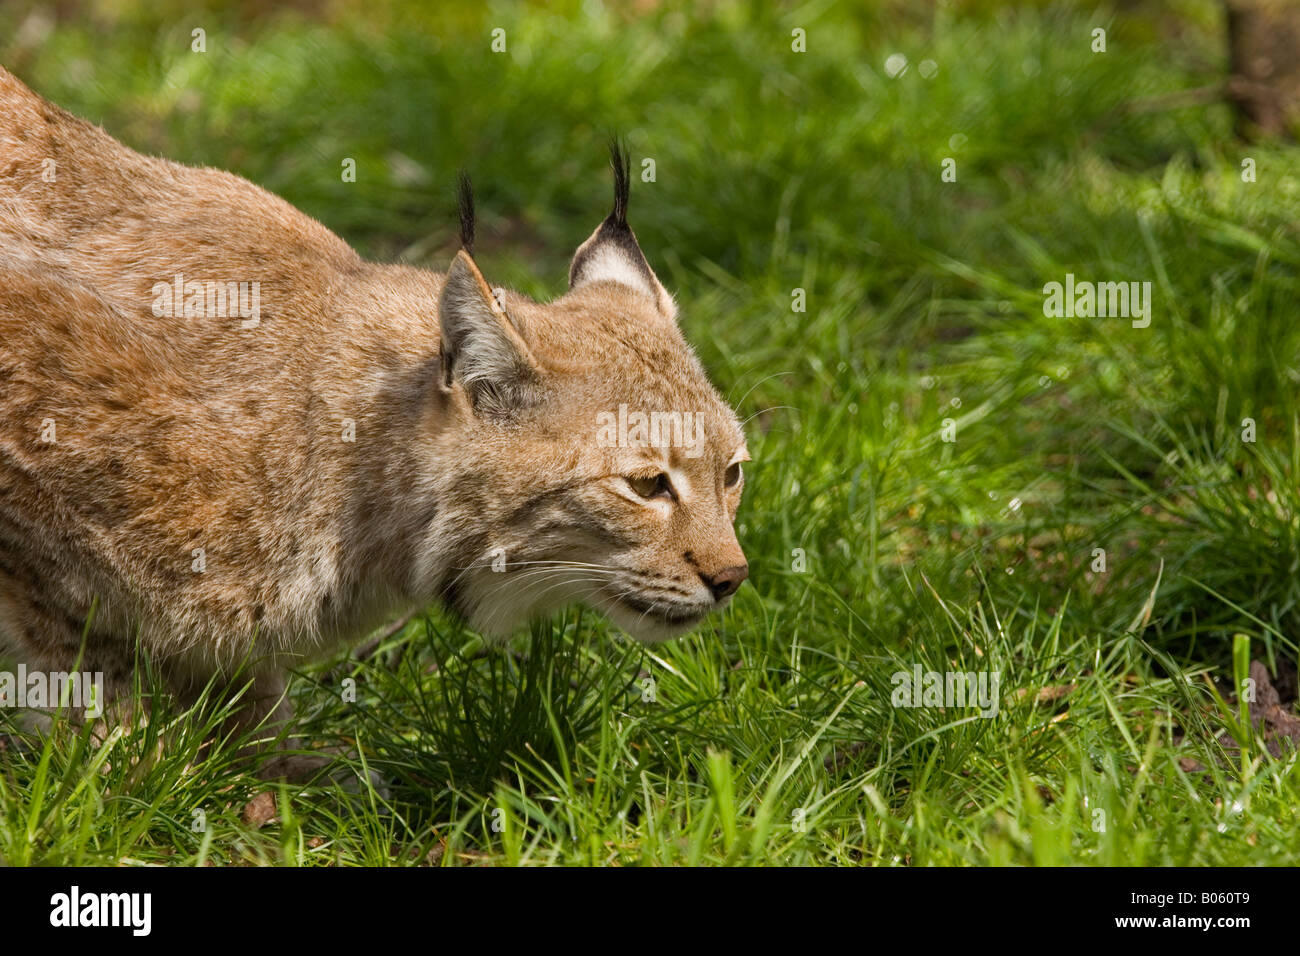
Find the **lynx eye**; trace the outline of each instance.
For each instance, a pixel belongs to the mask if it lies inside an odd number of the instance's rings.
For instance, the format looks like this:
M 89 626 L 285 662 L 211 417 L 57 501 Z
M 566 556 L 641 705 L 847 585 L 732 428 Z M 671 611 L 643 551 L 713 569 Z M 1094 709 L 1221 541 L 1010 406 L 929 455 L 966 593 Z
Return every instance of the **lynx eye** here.
M 646 499 L 667 498 L 676 498 L 667 474 L 659 473 L 654 475 L 632 476 L 626 478 L 629 485 L 637 494 Z
M 728 467 L 724 474 L 724 480 L 726 487 L 734 487 L 739 481 L 742 474 L 741 463 L 735 462 Z

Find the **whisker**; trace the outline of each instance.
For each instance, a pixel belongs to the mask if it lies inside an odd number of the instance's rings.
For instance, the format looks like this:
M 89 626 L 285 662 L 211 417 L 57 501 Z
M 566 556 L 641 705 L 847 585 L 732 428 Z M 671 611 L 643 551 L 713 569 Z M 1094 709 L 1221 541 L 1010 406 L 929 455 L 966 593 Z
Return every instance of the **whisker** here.
M 781 406 L 772 406 L 760 409 L 745 419 L 741 423 L 741 429 L 757 416 L 766 412 L 786 409 L 787 410 L 802 411 L 797 406 L 779 405 Z
M 785 375 L 792 375 L 796 373 L 793 370 L 789 371 L 782 371 L 773 373 L 760 379 L 749 388 L 739 401 L 732 403 L 734 407 L 738 408 L 743 405 L 744 401 L 753 390 L 768 380 Z

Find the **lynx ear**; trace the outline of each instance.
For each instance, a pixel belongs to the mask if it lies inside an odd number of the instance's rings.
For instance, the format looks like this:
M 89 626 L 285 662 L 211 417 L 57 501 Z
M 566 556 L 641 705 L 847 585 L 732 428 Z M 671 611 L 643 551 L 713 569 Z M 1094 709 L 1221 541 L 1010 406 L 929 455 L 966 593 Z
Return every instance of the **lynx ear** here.
M 630 187 L 630 158 L 616 141 L 610 143 L 611 162 L 614 172 L 614 210 L 578 249 L 571 264 L 569 284 L 571 290 L 596 282 L 617 282 L 648 297 L 665 318 L 676 319 L 676 308 L 671 296 L 661 284 L 651 269 L 626 219 Z
M 457 380 L 467 390 L 476 411 L 489 416 L 502 417 L 531 400 L 538 375 L 536 363 L 517 326 L 498 301 L 469 254 L 462 249 L 454 258 L 441 292 L 439 302 L 443 388 L 450 389 Z

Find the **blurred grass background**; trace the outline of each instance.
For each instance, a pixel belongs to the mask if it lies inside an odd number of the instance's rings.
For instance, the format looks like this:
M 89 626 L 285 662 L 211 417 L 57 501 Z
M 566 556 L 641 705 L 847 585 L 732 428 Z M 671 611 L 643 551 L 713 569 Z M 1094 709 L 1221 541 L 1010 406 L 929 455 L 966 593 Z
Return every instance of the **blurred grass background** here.
M 281 792 L 279 818 L 259 830 L 240 815 L 257 782 L 191 766 L 201 734 L 190 728 L 161 760 L 138 741 L 134 758 L 94 765 L 70 729 L 34 757 L 11 755 L 0 780 L 0 855 L 17 862 L 617 862 L 1250 864 L 1299 862 L 1295 757 L 1224 753 L 1211 678 L 1229 694 L 1234 637 L 1277 671 L 1293 670 L 1300 611 L 1297 536 L 1300 152 L 1292 142 L 1239 142 L 1228 106 L 1196 92 L 1224 81 L 1224 13 L 1217 3 L 708 3 L 408 4 L 379 0 L 287 4 L 113 1 L 20 3 L 0 7 L 0 60 L 36 90 L 142 151 L 232 170 L 285 197 L 373 257 L 443 269 L 455 250 L 454 170 L 469 168 L 480 200 L 480 263 L 491 280 L 545 298 L 562 293 L 570 254 L 606 212 L 609 190 L 603 143 L 611 130 L 626 136 L 636 171 L 653 158 L 655 181 L 635 181 L 630 216 L 651 263 L 679 298 L 686 333 L 747 424 L 754 458 L 739 522 L 753 577 L 725 617 L 673 646 L 631 648 L 589 615 L 564 617 L 500 654 L 435 612 L 385 640 L 373 658 L 327 661 L 297 686 L 309 731 L 348 739 L 394 784 L 391 801 Z M 890 707 L 891 673 L 925 669 L 1000 670 L 1005 704 L 998 717 Z M 1096 281 L 1151 281 L 1155 300 L 1149 329 L 1115 318 L 1045 318 L 1042 287 L 1069 274 Z M 337 701 L 345 675 L 363 688 L 356 706 Z M 357 160 L 357 182 L 341 181 L 343 159 Z M 793 289 L 806 290 L 807 312 L 791 311 Z M 204 808 L 207 830 L 189 829 L 193 809 Z

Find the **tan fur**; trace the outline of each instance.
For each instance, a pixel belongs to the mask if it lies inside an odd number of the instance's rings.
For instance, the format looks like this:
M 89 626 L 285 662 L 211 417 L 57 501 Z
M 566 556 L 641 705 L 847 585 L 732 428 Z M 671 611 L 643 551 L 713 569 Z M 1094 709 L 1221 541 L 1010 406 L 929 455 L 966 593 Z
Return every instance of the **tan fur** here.
M 276 696 L 283 667 L 354 639 L 390 615 L 443 597 L 486 634 L 507 634 L 530 615 L 583 599 L 644 640 L 682 631 L 671 615 L 720 607 L 701 579 L 745 565 L 732 528 L 741 485 L 724 486 L 727 466 L 746 455 L 739 426 L 680 335 L 664 292 L 596 277 L 546 305 L 509 292 L 498 305 L 468 254 L 460 253 L 450 274 L 365 262 L 325 227 L 239 176 L 138 155 L 98 129 L 49 104 L 0 68 L 0 643 L 33 668 L 71 669 L 93 599 L 98 601 L 83 670 L 102 670 L 119 683 L 131 674 L 138 642 L 183 693 L 254 658 L 268 698 Z M 704 413 L 704 454 L 687 459 L 678 448 L 606 448 L 595 441 L 597 415 L 620 405 Z M 154 286 L 178 275 L 200 281 L 260 283 L 260 322 L 247 329 L 238 317 L 156 316 Z M 642 500 L 623 478 L 648 464 L 678 478 L 680 501 Z M 457 354 L 441 336 L 466 329 Z M 205 570 L 193 571 L 196 548 L 205 554 Z M 348 419 L 355 423 L 355 441 L 343 441 Z

